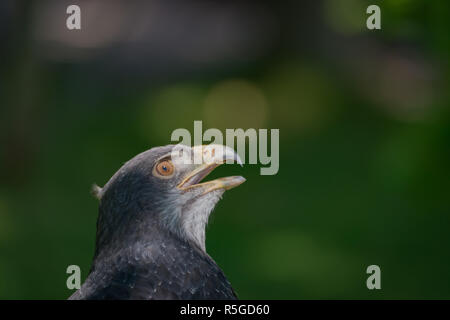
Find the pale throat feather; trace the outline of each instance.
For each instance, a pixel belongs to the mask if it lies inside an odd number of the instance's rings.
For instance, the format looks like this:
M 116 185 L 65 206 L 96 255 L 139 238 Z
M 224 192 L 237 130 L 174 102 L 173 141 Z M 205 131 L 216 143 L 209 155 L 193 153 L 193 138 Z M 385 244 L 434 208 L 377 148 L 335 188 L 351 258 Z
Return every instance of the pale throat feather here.
M 206 227 L 210 215 L 217 203 L 221 198 L 225 190 L 216 190 L 196 198 L 193 201 L 189 201 L 180 206 L 174 204 L 174 206 L 169 206 L 162 215 L 165 225 L 173 232 L 185 240 L 189 242 L 193 243 L 206 253 L 205 238 Z

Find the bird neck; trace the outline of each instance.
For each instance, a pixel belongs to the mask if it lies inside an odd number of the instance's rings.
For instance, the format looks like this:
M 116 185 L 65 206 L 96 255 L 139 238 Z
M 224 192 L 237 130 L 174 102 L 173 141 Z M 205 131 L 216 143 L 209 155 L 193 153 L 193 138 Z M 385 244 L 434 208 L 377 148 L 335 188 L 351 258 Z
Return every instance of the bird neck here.
M 206 237 L 206 228 L 209 217 L 215 206 L 220 199 L 223 193 L 223 190 L 217 190 L 202 196 L 201 200 L 197 199 L 185 202 L 179 205 L 168 205 L 164 211 L 160 213 L 160 220 L 164 227 L 168 229 L 182 239 L 194 245 L 206 253 L 206 247 L 205 243 Z

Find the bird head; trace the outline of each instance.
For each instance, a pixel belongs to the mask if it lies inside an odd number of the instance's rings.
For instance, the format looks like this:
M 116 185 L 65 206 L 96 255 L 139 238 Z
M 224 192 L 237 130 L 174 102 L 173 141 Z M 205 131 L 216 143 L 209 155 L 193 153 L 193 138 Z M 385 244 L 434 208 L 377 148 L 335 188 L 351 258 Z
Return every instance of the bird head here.
M 94 187 L 94 194 L 100 200 L 99 215 L 97 226 L 97 241 L 96 256 L 103 247 L 120 246 L 129 241 L 138 241 L 142 238 L 147 238 L 162 233 L 178 237 L 195 245 L 205 252 L 205 228 L 210 214 L 225 191 L 239 185 L 245 181 L 244 177 L 238 176 L 225 177 L 209 181 L 202 181 L 210 172 L 223 163 L 237 162 L 242 165 L 242 161 L 234 150 L 228 147 L 219 145 L 211 145 L 190 147 L 179 145 L 170 145 L 150 149 L 136 156 L 124 164 L 113 176 L 103 188 Z

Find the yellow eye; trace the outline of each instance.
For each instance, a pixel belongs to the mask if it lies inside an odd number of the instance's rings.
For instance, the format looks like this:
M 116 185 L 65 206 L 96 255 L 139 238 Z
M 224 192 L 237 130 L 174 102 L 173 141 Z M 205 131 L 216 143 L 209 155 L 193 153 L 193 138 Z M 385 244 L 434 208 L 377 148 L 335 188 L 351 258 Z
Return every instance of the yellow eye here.
M 171 161 L 167 160 L 166 160 L 157 164 L 155 168 L 157 174 L 161 176 L 170 176 L 172 175 L 174 171 L 174 167 Z

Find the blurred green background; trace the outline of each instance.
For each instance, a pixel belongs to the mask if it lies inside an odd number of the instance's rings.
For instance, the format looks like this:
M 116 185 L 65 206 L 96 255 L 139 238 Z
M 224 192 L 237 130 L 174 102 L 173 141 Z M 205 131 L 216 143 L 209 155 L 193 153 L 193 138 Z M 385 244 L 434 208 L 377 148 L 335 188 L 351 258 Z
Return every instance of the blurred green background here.
M 207 249 L 227 275 L 241 299 L 328 299 L 450 298 L 450 119 L 449 106 L 450 10 L 448 1 L 391 0 L 377 1 L 341 0 L 268 2 L 230 1 L 47 1 L 4 1 L 0 6 L 0 299 L 66 299 L 72 292 L 66 288 L 67 265 L 80 265 L 83 279 L 87 276 L 94 248 L 97 202 L 89 193 L 92 182 L 103 185 L 126 160 L 153 146 L 169 144 L 171 132 L 178 127 L 193 130 L 193 120 L 203 120 L 203 128 L 280 128 L 280 171 L 274 176 L 259 176 L 260 165 L 222 166 L 213 175 L 243 174 L 248 182 L 224 195 L 211 217 L 207 235 Z M 81 6 L 82 30 L 70 31 L 66 28 L 66 7 L 72 3 Z M 366 29 L 366 8 L 371 3 L 381 7 L 382 29 L 374 32 Z M 373 264 L 381 266 L 381 290 L 366 289 L 366 267 Z

